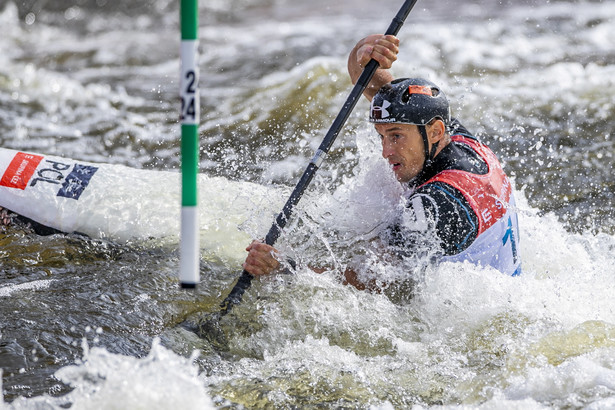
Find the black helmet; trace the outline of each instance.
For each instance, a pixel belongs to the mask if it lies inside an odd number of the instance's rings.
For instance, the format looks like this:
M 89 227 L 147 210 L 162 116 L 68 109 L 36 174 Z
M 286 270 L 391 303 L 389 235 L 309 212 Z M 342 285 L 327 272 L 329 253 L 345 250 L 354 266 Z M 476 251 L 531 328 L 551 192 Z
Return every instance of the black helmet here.
M 426 127 L 433 119 L 440 118 L 448 131 L 451 121 L 450 109 L 448 101 L 445 95 L 438 86 L 427 80 L 419 78 L 402 78 L 393 81 L 381 87 L 372 100 L 370 110 L 370 123 L 405 123 L 417 125 L 423 140 L 425 159 L 423 166 L 423 171 L 432 164 L 438 144 L 434 143 L 430 150 Z
M 370 114 L 370 123 L 406 123 L 418 125 L 426 125 L 435 118 L 441 119 L 448 128 L 451 118 L 449 104 L 445 95 L 438 86 L 427 80 L 420 78 L 401 78 L 393 81 L 383 86 L 374 97 L 371 103 Z

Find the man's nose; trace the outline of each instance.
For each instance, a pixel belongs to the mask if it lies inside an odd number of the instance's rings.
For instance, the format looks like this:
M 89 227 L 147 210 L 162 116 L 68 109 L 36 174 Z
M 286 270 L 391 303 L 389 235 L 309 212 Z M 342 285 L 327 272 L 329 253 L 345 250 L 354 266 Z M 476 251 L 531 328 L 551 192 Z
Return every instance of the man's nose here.
M 382 141 L 382 155 L 384 158 L 388 158 L 390 156 L 394 153 L 393 145 L 387 138 L 383 138 Z

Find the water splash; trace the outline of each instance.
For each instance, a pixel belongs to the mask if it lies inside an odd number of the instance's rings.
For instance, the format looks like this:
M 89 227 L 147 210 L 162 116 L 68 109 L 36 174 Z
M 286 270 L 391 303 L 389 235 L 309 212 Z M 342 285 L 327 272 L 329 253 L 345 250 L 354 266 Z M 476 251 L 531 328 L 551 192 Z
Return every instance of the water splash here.
M 44 396 L 28 400 L 20 398 L 11 403 L 10 409 L 53 408 L 60 408 L 68 406 L 81 409 L 115 409 L 120 408 L 143 409 L 192 408 L 214 409 L 213 401 L 199 379 L 197 367 L 193 363 L 197 356 L 187 359 L 176 354 L 165 348 L 155 339 L 147 356 L 138 358 L 111 353 L 105 349 L 95 347 L 90 349 L 87 342 L 83 342 L 83 358 L 75 364 L 63 368 L 56 373 L 55 378 L 73 387 L 71 392 L 61 397 Z

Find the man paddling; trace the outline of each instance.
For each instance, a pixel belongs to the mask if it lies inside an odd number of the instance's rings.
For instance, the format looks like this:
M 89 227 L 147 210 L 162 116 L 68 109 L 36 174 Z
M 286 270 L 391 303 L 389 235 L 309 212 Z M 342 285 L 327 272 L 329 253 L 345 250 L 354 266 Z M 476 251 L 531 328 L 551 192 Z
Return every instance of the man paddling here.
M 491 266 L 504 273 L 514 276 L 520 274 L 520 261 L 517 253 L 518 225 L 512 188 L 495 155 L 474 137 L 451 115 L 448 101 L 443 91 L 430 81 L 418 78 L 394 79 L 388 70 L 397 58 L 399 41 L 396 37 L 376 34 L 367 37 L 358 42 L 349 55 L 348 70 L 354 84 L 358 80 L 364 66 L 373 58 L 381 65 L 363 94 L 371 102 L 370 119 L 381 139 L 383 156 L 389 163 L 398 181 L 408 186 L 412 192 L 398 223 L 388 229 L 383 237 L 390 249 L 402 257 L 431 254 L 441 261 L 467 261 L 484 266 Z M 259 241 L 254 241 L 245 249 L 249 252 L 243 267 L 246 271 L 255 276 L 268 274 L 281 269 L 279 254 L 274 248 Z M 344 272 L 346 282 L 362 289 L 369 285 L 358 280 L 356 273 L 350 269 Z

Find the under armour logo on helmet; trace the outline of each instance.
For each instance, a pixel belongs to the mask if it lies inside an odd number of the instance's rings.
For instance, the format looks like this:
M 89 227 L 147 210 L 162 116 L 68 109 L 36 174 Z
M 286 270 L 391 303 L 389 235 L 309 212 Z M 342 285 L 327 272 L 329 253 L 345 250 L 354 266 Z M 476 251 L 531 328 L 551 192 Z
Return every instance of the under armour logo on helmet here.
M 374 100 L 372 100 L 371 108 L 371 112 L 370 115 L 373 120 L 377 120 L 384 119 L 388 118 L 390 114 L 387 108 L 391 106 L 391 103 L 389 101 L 385 100 L 382 101 L 382 105 L 378 106 L 374 105 Z

